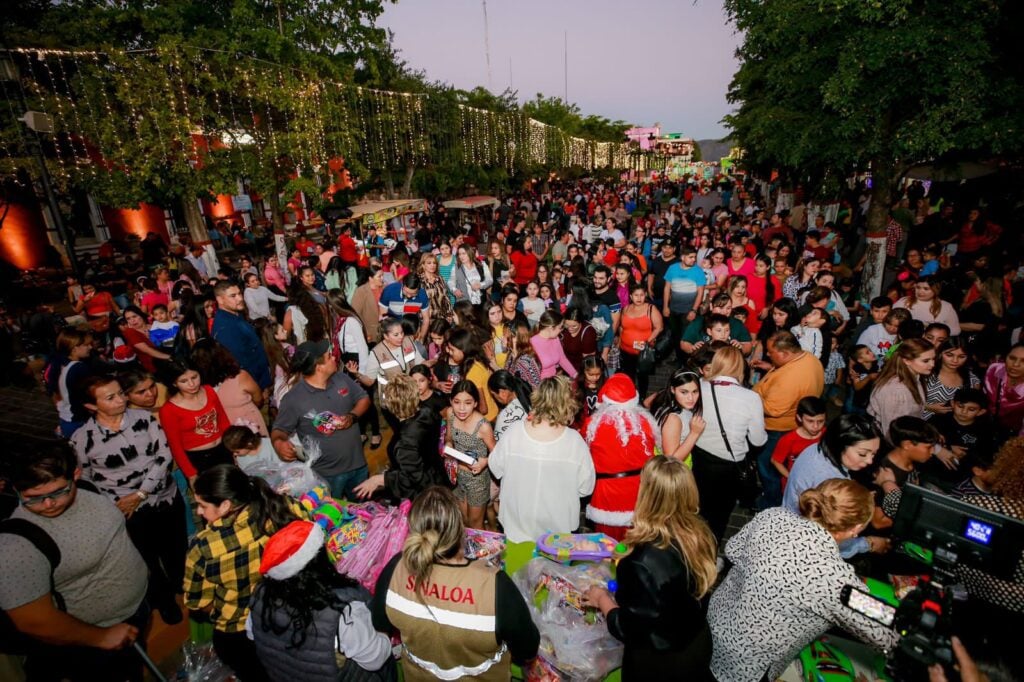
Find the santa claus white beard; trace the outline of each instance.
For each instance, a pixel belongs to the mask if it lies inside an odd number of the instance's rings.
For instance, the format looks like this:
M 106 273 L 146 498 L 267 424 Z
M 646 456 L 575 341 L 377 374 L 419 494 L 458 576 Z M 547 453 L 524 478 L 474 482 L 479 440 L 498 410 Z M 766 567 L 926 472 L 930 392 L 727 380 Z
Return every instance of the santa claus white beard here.
M 660 429 L 656 421 L 649 411 L 639 406 L 624 406 L 617 404 L 601 403 L 591 416 L 587 428 L 586 439 L 588 444 L 593 441 L 598 429 L 605 424 L 611 424 L 615 429 L 620 443 L 625 447 L 632 436 L 638 436 L 642 439 L 644 447 L 652 450 L 656 446 L 660 447 Z M 647 442 L 649 436 L 653 436 L 654 444 Z

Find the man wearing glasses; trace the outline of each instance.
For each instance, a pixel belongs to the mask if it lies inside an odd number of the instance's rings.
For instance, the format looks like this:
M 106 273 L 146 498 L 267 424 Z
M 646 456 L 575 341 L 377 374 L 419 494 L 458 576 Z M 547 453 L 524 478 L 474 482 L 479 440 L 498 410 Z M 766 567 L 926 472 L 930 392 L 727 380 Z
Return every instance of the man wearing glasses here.
M 79 488 L 76 482 L 81 474 L 74 452 L 64 445 L 10 459 L 8 479 L 21 502 L 9 521 L 0 522 L 0 605 L 19 632 L 32 638 L 25 670 L 29 679 L 142 679 L 141 660 L 130 648 L 148 619 L 149 609 L 144 600 L 147 586 L 147 566 L 127 535 L 124 515 L 102 495 Z M 59 550 L 59 561 L 52 561 L 42 551 L 47 543 Z

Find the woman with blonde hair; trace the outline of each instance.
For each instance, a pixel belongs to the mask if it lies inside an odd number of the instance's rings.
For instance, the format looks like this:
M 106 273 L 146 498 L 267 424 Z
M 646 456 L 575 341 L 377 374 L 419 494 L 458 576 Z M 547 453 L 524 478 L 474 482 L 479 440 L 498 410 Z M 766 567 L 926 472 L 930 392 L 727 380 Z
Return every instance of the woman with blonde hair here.
M 530 397 L 531 407 L 528 419 L 517 422 L 505 431 L 489 458 L 488 465 L 493 475 L 501 481 L 499 519 L 510 542 L 534 541 L 546 531 L 571 532 L 579 526 L 580 498 L 593 492 L 596 479 L 595 470 L 588 446 L 579 432 L 569 427 L 576 415 L 578 406 L 572 384 L 565 376 L 543 379 Z
M 431 253 L 424 253 L 420 258 L 417 270 L 423 288 L 427 295 L 432 318 L 450 321 L 454 318 L 453 304 L 448 289 L 448 285 L 439 272 L 438 259 Z
M 440 415 L 426 403 L 420 401 L 418 384 L 412 376 L 399 373 L 380 389 L 380 399 L 384 408 L 397 418 L 398 428 L 389 442 L 387 449 L 389 467 L 385 472 L 372 476 L 355 488 L 356 495 L 362 500 L 369 497 L 383 487 L 390 497 L 396 499 L 411 499 L 431 485 L 447 484 L 447 477 L 438 447 L 441 430 Z
M 482 561 L 465 559 L 463 551 L 464 529 L 461 512 L 451 491 L 437 486 L 427 489 L 414 500 L 409 515 L 409 533 L 402 551 L 387 564 L 377 582 L 371 609 L 375 629 L 384 632 L 398 630 L 402 638 L 403 673 L 407 682 L 422 682 L 445 679 L 509 680 L 511 660 L 521 662 L 533 658 L 538 651 L 539 635 L 524 599 L 508 575 Z
M 698 438 L 692 450 L 693 471 L 702 501 L 701 514 L 707 521 L 716 538 L 721 540 L 740 492 L 741 471 L 751 446 L 758 447 L 767 441 L 763 402 L 759 395 L 743 386 L 746 367 L 741 350 L 732 346 L 725 346 L 715 351 L 706 379 L 700 381 L 700 391 L 705 428 Z
M 643 467 L 633 525 L 623 540 L 630 553 L 618 563 L 616 578 L 618 586 L 614 597 L 603 587 L 591 587 L 585 596 L 587 602 L 597 607 L 606 616 L 609 633 L 625 644 L 622 679 L 708 679 L 712 649 L 711 634 L 700 601 L 709 593 L 717 577 L 716 557 L 717 543 L 706 523 L 698 514 L 698 491 L 691 472 L 681 461 L 664 457 L 653 457 Z
M 839 598 L 844 586 L 860 584 L 853 567 L 840 557 L 839 543 L 856 536 L 866 527 L 874 511 L 873 493 L 850 479 L 829 479 L 800 495 L 799 515 L 779 506 L 760 512 L 726 544 L 724 555 L 735 565 L 712 596 L 707 615 L 713 638 L 712 674 L 718 682 L 757 682 L 762 679 L 776 679 L 801 649 L 835 625 L 882 650 L 891 648 L 899 638 L 895 632 L 844 606 Z
M 911 338 L 901 342 L 889 357 L 876 380 L 870 396 L 867 412 L 878 421 L 882 434 L 887 436 L 890 423 L 895 419 L 902 416 L 922 417 L 925 407 L 925 392 L 923 380 L 933 372 L 936 353 L 932 344 L 922 339 Z

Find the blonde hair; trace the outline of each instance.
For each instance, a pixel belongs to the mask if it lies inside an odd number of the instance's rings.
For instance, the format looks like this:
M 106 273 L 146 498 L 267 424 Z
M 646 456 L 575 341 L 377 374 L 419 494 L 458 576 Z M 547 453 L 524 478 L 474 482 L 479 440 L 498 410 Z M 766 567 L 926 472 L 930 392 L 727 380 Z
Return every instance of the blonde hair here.
M 746 367 L 742 352 L 733 346 L 725 346 L 716 350 L 712 358 L 709 370 L 709 377 L 712 378 L 719 376 L 728 376 L 734 378 L 742 384 L 744 381 Z
M 871 519 L 875 506 L 873 494 L 861 484 L 849 479 L 829 479 L 802 493 L 799 499 L 799 511 L 802 516 L 817 523 L 830 532 L 847 531 L 857 526 L 865 524 Z
M 623 542 L 631 549 L 642 544 L 651 544 L 662 549 L 672 548 L 679 552 L 693 580 L 695 598 L 700 599 L 710 591 L 717 578 L 717 543 L 706 522 L 698 515 L 699 495 L 692 472 L 683 462 L 674 459 L 660 456 L 651 458 L 642 469 L 639 493 L 634 513 L 633 526 L 626 534 Z
M 391 378 L 386 385 L 381 386 L 381 404 L 400 420 L 406 420 L 415 415 L 419 408 L 420 402 L 418 388 L 416 382 L 410 375 L 398 374 Z
M 881 370 L 875 384 L 878 388 L 893 380 L 901 382 L 911 393 L 916 403 L 923 404 L 924 400 L 923 378 L 908 367 L 905 361 L 914 360 L 930 350 L 934 351 L 932 344 L 922 339 L 910 338 L 900 342 Z
M 453 558 L 462 552 L 465 533 L 461 511 L 451 490 L 437 486 L 431 486 L 425 490 L 414 500 L 408 517 L 409 533 L 403 546 L 402 560 L 414 578 L 416 585 L 416 594 L 422 599 L 420 586 L 428 580 L 434 564 L 438 561 Z
M 579 407 L 572 385 L 569 379 L 563 376 L 557 376 L 542 380 L 531 396 L 531 418 L 537 421 L 545 421 L 553 425 L 566 426 L 572 423 L 578 411 Z
M 93 335 L 91 330 L 84 326 L 70 326 L 66 327 L 60 331 L 57 337 L 55 345 L 57 351 L 65 355 L 70 355 L 71 351 L 76 347 L 91 342 Z

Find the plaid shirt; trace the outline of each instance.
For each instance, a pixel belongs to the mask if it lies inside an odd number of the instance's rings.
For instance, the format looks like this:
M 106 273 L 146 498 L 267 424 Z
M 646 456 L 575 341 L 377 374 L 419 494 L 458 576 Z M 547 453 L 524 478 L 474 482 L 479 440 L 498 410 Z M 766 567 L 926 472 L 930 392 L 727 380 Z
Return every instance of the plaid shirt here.
M 272 534 L 256 527 L 246 507 L 236 515 L 222 518 L 210 524 L 193 539 L 187 558 L 184 582 L 185 606 L 192 610 L 211 609 L 211 616 L 215 629 L 227 633 L 244 632 L 251 598 L 260 577 L 259 568 L 264 547 Z M 291 505 L 298 519 L 304 516 L 302 509 L 296 504 Z

